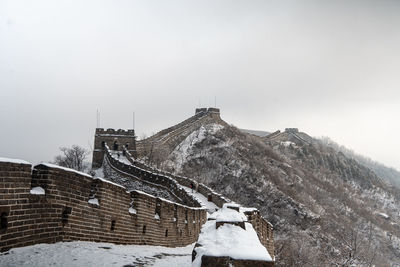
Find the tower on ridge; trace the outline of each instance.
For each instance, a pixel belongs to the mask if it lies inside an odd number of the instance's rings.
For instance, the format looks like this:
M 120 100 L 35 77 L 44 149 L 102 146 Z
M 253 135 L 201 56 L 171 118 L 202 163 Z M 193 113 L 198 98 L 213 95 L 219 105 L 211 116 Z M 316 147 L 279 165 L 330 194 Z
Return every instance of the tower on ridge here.
M 105 143 L 111 150 L 122 151 L 124 146 L 129 152 L 132 156 L 136 157 L 136 145 L 135 132 L 133 129 L 125 130 L 120 129 L 116 130 L 110 128 L 106 130 L 102 128 L 96 128 L 95 134 L 93 156 L 92 163 L 92 167 L 95 168 L 101 167 L 105 152 Z

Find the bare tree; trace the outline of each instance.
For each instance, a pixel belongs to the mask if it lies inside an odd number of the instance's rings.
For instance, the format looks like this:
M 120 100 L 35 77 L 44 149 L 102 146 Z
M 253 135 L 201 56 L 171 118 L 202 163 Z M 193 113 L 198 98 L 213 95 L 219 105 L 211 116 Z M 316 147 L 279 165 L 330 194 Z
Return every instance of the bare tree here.
M 63 155 L 59 155 L 54 158 L 54 163 L 60 166 L 61 166 L 74 169 L 80 171 L 84 171 L 85 167 L 84 161 L 89 153 L 89 151 L 84 148 L 81 147 L 76 145 L 74 145 L 70 148 L 64 147 L 59 148 Z

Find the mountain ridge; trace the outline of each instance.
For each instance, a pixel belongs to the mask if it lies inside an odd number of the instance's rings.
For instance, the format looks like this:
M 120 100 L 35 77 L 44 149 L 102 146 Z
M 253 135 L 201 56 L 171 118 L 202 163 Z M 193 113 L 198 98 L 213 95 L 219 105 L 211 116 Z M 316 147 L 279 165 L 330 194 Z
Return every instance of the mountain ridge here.
M 276 232 L 277 266 L 299 265 L 326 266 L 336 265 L 349 266 L 365 266 L 369 261 L 379 266 L 394 266 L 400 257 L 399 192 L 377 176 L 372 170 L 357 161 L 305 134 L 289 128 L 285 132 L 275 134 L 274 138 L 268 137 L 262 138 L 242 131 L 218 120 L 208 120 L 207 123 L 197 125 L 180 137 L 177 145 L 164 148 L 164 157 L 156 164 L 169 171 L 193 177 L 241 204 L 255 206 L 274 225 Z M 357 244 L 354 244 L 354 236 L 358 237 Z

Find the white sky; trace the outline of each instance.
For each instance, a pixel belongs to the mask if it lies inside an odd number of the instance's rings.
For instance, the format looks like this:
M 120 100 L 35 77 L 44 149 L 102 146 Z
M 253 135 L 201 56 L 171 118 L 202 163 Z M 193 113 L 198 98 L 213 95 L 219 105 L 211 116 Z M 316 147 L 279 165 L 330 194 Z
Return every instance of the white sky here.
M 396 1 L 237 1 L 233 0 L 169 1 L 100 1 L 36 1 L 0 0 L 0 156 L 22 158 L 33 162 L 48 161 L 58 154 L 58 147 L 76 144 L 88 147 L 92 145 L 96 119 L 96 108 L 101 111 L 101 126 L 107 128 L 132 128 L 132 111 L 136 114 L 136 135 L 150 134 L 174 124 L 192 115 L 196 106 L 214 106 L 214 96 L 225 120 L 241 128 L 271 131 L 288 127 L 297 127 L 313 136 L 327 136 L 357 152 L 399 169 L 400 165 L 397 156 L 400 146 L 398 118 L 400 114 L 400 2 Z

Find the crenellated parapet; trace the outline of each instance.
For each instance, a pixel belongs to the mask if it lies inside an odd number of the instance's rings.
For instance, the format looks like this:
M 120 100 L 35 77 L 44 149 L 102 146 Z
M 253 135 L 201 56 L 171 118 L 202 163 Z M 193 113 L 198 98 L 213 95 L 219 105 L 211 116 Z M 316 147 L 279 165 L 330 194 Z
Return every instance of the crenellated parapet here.
M 219 108 L 215 108 L 211 107 L 207 109 L 207 112 L 210 113 L 215 113 L 220 114 L 220 109 Z
M 121 129 L 116 130 L 111 128 L 106 129 L 106 130 L 103 128 L 96 128 L 95 134 L 98 135 L 103 135 L 124 136 L 135 136 L 135 131 L 132 129 L 125 130 Z
M 110 242 L 118 244 L 156 245 L 171 247 L 185 246 L 196 241 L 202 224 L 206 222 L 207 217 L 205 208 L 191 207 L 152 196 L 143 192 L 134 190 L 128 192 L 123 186 L 70 169 L 63 168 L 52 164 L 41 164 L 34 167 L 33 172 L 29 163 L 0 162 L 0 184 L 2 188 L 0 203 L 0 251 L 5 251 L 12 248 L 42 243 L 51 243 L 63 241 L 83 241 Z
M 299 132 L 298 128 L 285 128 L 285 132 L 292 133 L 298 133 Z
M 157 169 L 135 159 L 131 156 L 129 152 L 125 150 L 124 153 L 126 158 L 130 161 L 131 165 L 129 165 L 131 169 L 136 168 L 140 170 L 165 176 L 166 177 L 171 178 L 177 182 L 178 184 L 189 188 L 191 184 L 195 185 L 197 191 L 203 195 L 208 197 L 209 201 L 213 202 L 217 207 L 222 207 L 224 203 L 230 202 L 231 200 L 216 192 L 209 187 L 201 183 L 199 183 L 195 180 L 191 178 L 175 174 L 158 169 Z M 119 162 L 120 166 L 123 163 Z
M 115 170 L 128 179 L 137 180 L 152 187 L 157 187 L 161 189 L 169 191 L 174 197 L 175 195 L 176 202 L 193 207 L 201 207 L 201 204 L 184 190 L 176 180 L 172 177 L 164 173 L 153 170 L 146 168 L 142 168 L 135 164 L 127 164 L 119 160 L 111 154 L 111 152 L 106 143 L 106 152 L 105 157 L 107 161 Z M 129 157 L 129 152 L 125 151 L 125 155 Z
M 207 108 L 196 108 L 195 110 L 195 114 L 204 113 L 202 114 L 209 113 L 218 113 L 218 114 L 220 113 L 220 109 L 218 108 L 211 107 Z
M 196 114 L 202 113 L 206 113 L 207 112 L 207 108 L 196 108 L 195 113 Z

